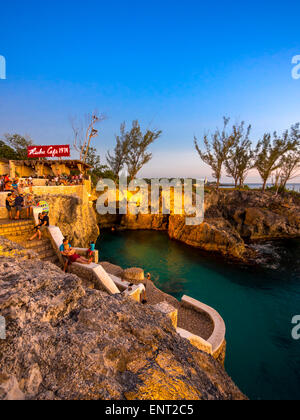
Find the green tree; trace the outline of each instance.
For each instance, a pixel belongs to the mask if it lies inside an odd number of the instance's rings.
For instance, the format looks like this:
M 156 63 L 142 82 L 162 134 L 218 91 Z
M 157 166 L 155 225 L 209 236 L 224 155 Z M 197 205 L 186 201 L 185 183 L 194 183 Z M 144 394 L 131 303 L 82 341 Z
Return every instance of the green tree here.
M 4 144 L 5 144 L 10 148 L 5 150 L 9 151 L 9 149 L 13 150 L 15 154 L 13 158 L 16 160 L 24 160 L 28 159 L 27 154 L 27 147 L 32 145 L 33 143 L 32 139 L 31 138 L 27 136 L 25 137 L 21 135 L 17 134 L 5 134 L 4 137 Z
M 267 182 L 273 172 L 281 168 L 282 164 L 282 157 L 289 152 L 294 151 L 299 147 L 300 135 L 300 124 L 298 123 L 291 127 L 290 131 L 286 130 L 280 138 L 275 131 L 273 136 L 269 133 L 265 133 L 262 139 L 258 143 L 255 152 L 255 167 L 258 171 L 263 181 L 263 186 L 262 190 L 265 191 Z
M 300 174 L 300 151 L 299 149 L 292 152 L 290 152 L 283 156 L 280 163 L 280 175 L 281 183 L 280 188 L 284 190 L 286 188 L 287 184 L 290 180 L 299 176 Z
M 95 148 L 89 147 L 88 151 L 86 155 L 86 162 L 84 162 L 92 167 L 90 171 L 91 178 L 94 185 L 98 185 L 97 184 L 100 178 L 108 178 L 112 179 L 113 178 L 113 174 L 111 170 L 105 165 L 101 165 L 101 158 L 99 154 L 97 154 L 97 150 Z
M 114 175 L 114 178 L 117 179 L 126 162 L 129 146 L 129 140 L 125 130 L 125 123 L 122 123 L 120 129 L 120 135 L 116 136 L 116 145 L 112 154 L 108 151 L 106 158 L 110 168 Z
M 0 141 L 0 158 L 4 158 L 10 160 L 17 160 L 17 155 L 14 149 L 13 149 L 2 141 L 1 139 Z
M 254 164 L 253 160 L 254 154 L 252 150 L 252 143 L 250 139 L 251 126 L 250 124 L 245 131 L 245 124 L 243 121 L 241 124 L 233 126 L 232 139 L 234 140 L 234 144 L 230 150 L 227 158 L 225 162 L 226 171 L 228 176 L 233 178 L 235 183 L 235 188 L 238 186 L 243 187 L 245 179 L 250 169 L 252 169 Z
M 145 165 L 152 159 L 152 154 L 148 152 L 148 149 L 151 144 L 161 136 L 162 131 L 156 130 L 152 131 L 148 129 L 145 134 L 142 133 L 141 128 L 137 120 L 132 122 L 132 129 L 126 133 L 126 140 L 128 143 L 128 148 L 125 161 L 127 165 L 130 179 L 133 180 L 141 169 Z
M 224 125 L 221 132 L 218 128 L 211 136 L 211 138 L 209 138 L 208 134 L 204 135 L 203 141 L 205 146 L 206 151 L 202 151 L 198 144 L 197 138 L 195 136 L 194 141 L 195 147 L 202 161 L 212 168 L 213 176 L 217 182 L 217 189 L 219 189 L 222 173 L 223 165 L 228 158 L 230 151 L 234 144 L 235 140 L 234 136 L 228 133 L 227 129 L 230 119 L 230 118 L 223 117 Z

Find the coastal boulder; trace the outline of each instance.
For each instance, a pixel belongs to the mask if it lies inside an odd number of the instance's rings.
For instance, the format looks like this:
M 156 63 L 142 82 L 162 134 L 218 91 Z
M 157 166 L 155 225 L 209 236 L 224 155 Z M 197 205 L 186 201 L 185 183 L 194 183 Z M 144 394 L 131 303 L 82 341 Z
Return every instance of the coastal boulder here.
M 0 314 L 5 317 L 7 326 L 6 339 L 0 341 L 0 399 L 53 400 L 133 400 L 137 399 L 214 400 L 245 399 L 218 362 L 208 355 L 198 350 L 178 335 L 167 316 L 121 295 L 110 296 L 103 292 L 84 288 L 81 278 L 71 274 L 65 274 L 52 264 L 33 260 L 21 261 L 17 259 L 0 257 Z
M 133 283 L 138 284 L 144 281 L 145 279 L 144 270 L 140 268 L 132 267 L 134 268 L 129 268 L 125 270 L 124 269 L 123 278 L 125 280 L 127 280 Z
M 173 239 L 178 240 L 194 247 L 200 248 L 206 251 L 217 252 L 227 256 L 242 259 L 246 253 L 246 247 L 238 232 L 233 229 L 229 222 L 223 219 L 213 219 L 205 220 L 201 225 L 195 226 L 190 226 L 186 225 L 185 217 L 180 216 L 170 216 L 169 227 L 169 236 Z

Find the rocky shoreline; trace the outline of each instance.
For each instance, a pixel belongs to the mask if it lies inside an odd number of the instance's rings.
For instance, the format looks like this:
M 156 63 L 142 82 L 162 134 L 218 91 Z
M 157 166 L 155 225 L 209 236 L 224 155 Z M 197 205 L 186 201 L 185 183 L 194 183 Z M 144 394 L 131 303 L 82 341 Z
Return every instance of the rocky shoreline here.
M 197 349 L 177 334 L 168 318 L 150 306 L 143 306 L 121 295 L 112 296 L 98 290 L 88 288 L 81 279 L 71 274 L 65 274 L 53 264 L 32 259 L 13 257 L 0 257 L 0 314 L 5 317 L 7 326 L 7 338 L 0 341 L 0 400 L 126 400 L 183 400 L 235 400 L 246 399 L 228 376 L 220 364 L 209 355 Z
M 119 229 L 136 230 L 158 230 L 167 231 L 170 238 L 203 250 L 220 254 L 227 258 L 246 263 L 255 263 L 260 257 L 259 251 L 250 246 L 252 243 L 269 241 L 276 239 L 300 238 L 300 194 L 288 194 L 284 197 L 271 192 L 251 191 L 207 191 L 205 195 L 205 220 L 200 226 L 186 226 L 185 217 L 173 215 L 168 216 L 154 215 L 127 215 L 121 216 L 107 215 L 103 216 L 97 215 L 97 219 L 100 229 L 115 227 Z

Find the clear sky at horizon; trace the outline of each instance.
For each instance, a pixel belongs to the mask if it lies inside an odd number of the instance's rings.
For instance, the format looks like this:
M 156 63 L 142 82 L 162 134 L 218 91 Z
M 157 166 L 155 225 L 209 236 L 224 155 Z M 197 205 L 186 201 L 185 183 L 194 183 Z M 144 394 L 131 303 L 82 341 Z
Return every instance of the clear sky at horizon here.
M 283 130 L 300 120 L 300 81 L 292 78 L 292 57 L 300 54 L 299 15 L 300 3 L 296 1 L 275 2 L 255 0 L 246 4 L 237 1 L 215 2 L 163 0 L 139 1 L 58 1 L 28 1 L 3 2 L 0 9 L 0 55 L 5 56 L 7 64 L 7 80 L 0 80 L 0 136 L 7 131 L 30 135 L 37 144 L 63 144 L 72 142 L 72 132 L 69 119 L 72 115 L 80 117 L 96 108 L 109 117 L 102 125 L 96 144 L 104 164 L 106 151 L 114 147 L 114 137 L 123 121 L 130 125 L 132 120 L 138 119 L 144 129 L 149 127 L 163 130 L 163 137 L 152 147 L 153 159 L 139 175 L 145 176 L 185 176 L 202 177 L 211 175 L 210 169 L 203 165 L 193 147 L 194 134 L 200 139 L 204 132 L 221 125 L 223 115 L 231 116 L 234 122 L 243 120 L 253 125 L 252 138 L 255 143 L 265 131 Z M 255 182 L 260 180 L 254 172 L 248 180 Z

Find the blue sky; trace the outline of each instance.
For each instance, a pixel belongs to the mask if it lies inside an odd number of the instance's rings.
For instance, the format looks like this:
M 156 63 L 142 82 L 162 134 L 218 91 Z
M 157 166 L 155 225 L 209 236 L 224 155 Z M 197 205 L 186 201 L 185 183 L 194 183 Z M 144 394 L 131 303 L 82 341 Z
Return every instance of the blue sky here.
M 64 144 L 72 141 L 72 132 L 69 121 L 70 116 L 82 116 L 96 108 L 109 117 L 102 125 L 96 145 L 104 161 L 106 150 L 113 148 L 114 138 L 123 120 L 130 124 L 133 119 L 138 119 L 144 128 L 151 127 L 163 130 L 163 135 L 153 148 L 153 160 L 140 174 L 144 176 L 210 176 L 210 170 L 202 164 L 193 147 L 193 135 L 201 136 L 205 130 L 212 130 L 222 123 L 222 115 L 231 116 L 234 122 L 244 120 L 253 125 L 252 140 L 257 141 L 264 131 L 282 130 L 300 120 L 300 80 L 291 78 L 292 56 L 300 54 L 299 16 L 300 4 L 295 1 L 276 2 L 255 0 L 247 3 L 228 1 L 139 1 L 52 1 L 19 1 L 2 3 L 0 11 L 0 55 L 5 56 L 7 64 L 7 80 L 0 80 L 0 135 L 6 132 L 17 132 L 30 135 L 37 144 Z M 249 181 L 259 180 L 254 172 Z

